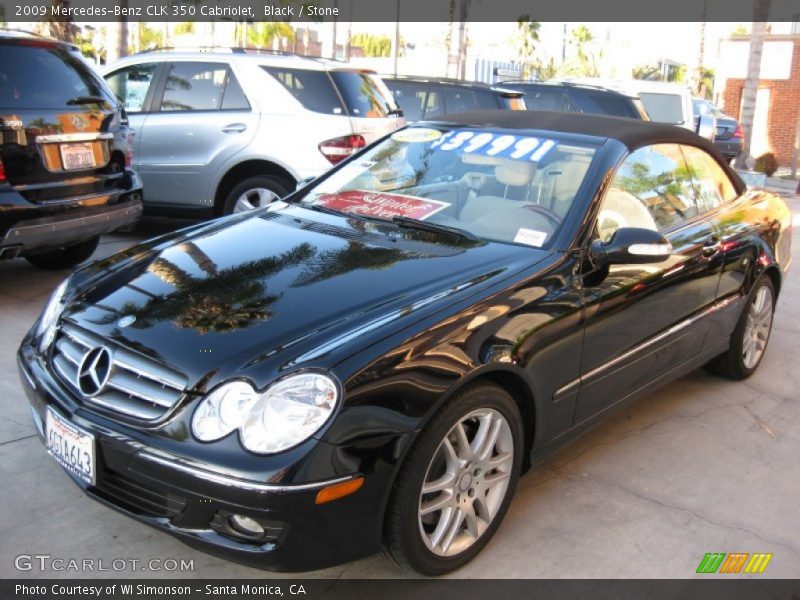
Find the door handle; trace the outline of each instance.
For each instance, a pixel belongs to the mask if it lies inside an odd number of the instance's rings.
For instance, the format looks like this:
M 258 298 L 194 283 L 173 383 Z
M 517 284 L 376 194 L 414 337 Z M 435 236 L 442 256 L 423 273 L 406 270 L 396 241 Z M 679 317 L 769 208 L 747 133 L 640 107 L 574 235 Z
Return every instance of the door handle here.
M 713 256 L 717 254 L 721 251 L 723 246 L 722 241 L 718 237 L 714 236 L 705 243 L 703 247 L 702 252 L 705 257 L 709 257 Z
M 222 127 L 221 131 L 224 133 L 237 133 L 244 132 L 248 127 L 243 123 L 232 123 Z

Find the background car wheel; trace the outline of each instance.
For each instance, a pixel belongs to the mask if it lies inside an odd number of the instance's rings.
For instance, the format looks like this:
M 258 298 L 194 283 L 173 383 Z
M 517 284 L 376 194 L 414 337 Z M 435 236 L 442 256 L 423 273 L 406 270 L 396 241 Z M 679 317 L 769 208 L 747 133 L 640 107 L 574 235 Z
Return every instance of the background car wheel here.
M 246 179 L 232 188 L 226 199 L 223 210 L 224 215 L 247 211 L 266 206 L 272 202 L 285 196 L 294 188 L 289 182 L 280 178 L 269 176 L 254 176 Z
M 515 401 L 504 389 L 492 384 L 475 384 L 457 394 L 444 405 L 425 427 L 411 449 L 397 478 L 387 514 L 386 539 L 391 554 L 398 563 L 426 575 L 439 575 L 457 569 L 472 559 L 488 542 L 504 517 L 515 489 L 523 458 L 523 432 L 521 416 Z
M 751 291 L 748 301 L 732 336 L 729 349 L 724 353 L 715 358 L 706 365 L 707 371 L 735 380 L 745 379 L 755 372 L 763 357 L 770 336 L 775 305 L 775 295 L 774 286 L 769 276 L 762 276 Z
M 82 262 L 92 256 L 96 249 L 99 242 L 99 237 L 95 237 L 83 242 L 58 249 L 33 254 L 25 256 L 26 260 L 37 267 L 47 269 L 59 269 L 72 267 Z

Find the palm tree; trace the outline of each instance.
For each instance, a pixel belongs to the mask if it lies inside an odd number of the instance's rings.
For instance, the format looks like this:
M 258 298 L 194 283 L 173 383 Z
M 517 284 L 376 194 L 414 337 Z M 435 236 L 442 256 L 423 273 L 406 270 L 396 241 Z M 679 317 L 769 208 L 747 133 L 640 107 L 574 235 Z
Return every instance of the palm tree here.
M 163 255 L 152 261 L 145 269 L 173 288 L 173 292 L 165 295 L 148 293 L 136 288 L 150 297 L 142 306 L 129 303 L 117 309 L 110 309 L 102 322 L 111 323 L 125 315 L 136 315 L 138 327 L 147 327 L 158 321 L 171 321 L 176 327 L 196 329 L 201 334 L 211 332 L 227 332 L 248 327 L 257 322 L 269 319 L 272 315 L 271 307 L 281 296 L 268 293 L 265 280 L 285 269 L 299 266 L 312 258 L 316 252 L 310 244 L 302 243 L 279 255 L 245 262 L 233 267 L 221 269 L 192 241 L 179 246 L 207 276 L 194 276 Z
M 736 167 L 745 168 L 750 155 L 757 93 L 764 39 L 771 0 L 754 0 L 753 20 L 751 30 L 747 74 L 742 92 L 742 107 L 739 121 L 744 131 L 744 138 L 742 151 L 736 160 Z
M 259 48 L 270 48 L 275 40 L 280 40 L 284 38 L 290 41 L 294 41 L 295 37 L 295 33 L 292 27 L 286 22 L 274 21 L 250 24 L 247 30 L 247 44 Z

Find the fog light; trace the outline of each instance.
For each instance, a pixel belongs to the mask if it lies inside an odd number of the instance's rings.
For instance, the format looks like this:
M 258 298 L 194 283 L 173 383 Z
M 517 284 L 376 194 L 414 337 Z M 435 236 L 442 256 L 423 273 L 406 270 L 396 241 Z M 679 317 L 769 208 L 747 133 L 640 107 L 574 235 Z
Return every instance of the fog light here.
M 261 524 L 249 517 L 242 515 L 235 514 L 230 517 L 230 526 L 236 531 L 247 536 L 256 538 L 264 535 L 265 531 Z

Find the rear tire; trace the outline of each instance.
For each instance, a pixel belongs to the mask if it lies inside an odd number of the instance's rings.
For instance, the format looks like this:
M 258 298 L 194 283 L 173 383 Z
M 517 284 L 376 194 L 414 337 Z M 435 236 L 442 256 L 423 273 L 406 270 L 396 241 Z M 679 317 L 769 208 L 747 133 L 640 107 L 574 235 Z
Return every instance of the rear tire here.
M 282 178 L 271 176 L 256 176 L 249 177 L 233 187 L 227 195 L 223 208 L 223 214 L 227 215 L 263 207 L 289 194 L 294 188 L 293 184 Z
M 741 380 L 750 377 L 757 369 L 765 353 L 771 332 L 775 303 L 775 293 L 774 286 L 769 276 L 764 275 L 755 284 L 749 295 L 743 312 L 731 337 L 729 349 L 709 362 L 705 367 L 707 371 L 734 380 Z
M 34 266 L 45 269 L 52 270 L 73 267 L 91 257 L 94 253 L 99 243 L 99 236 L 98 236 L 85 241 L 54 250 L 50 250 L 29 255 L 25 255 L 25 259 Z
M 427 424 L 414 443 L 396 480 L 386 517 L 386 542 L 392 556 L 400 565 L 426 575 L 440 575 L 455 570 L 473 559 L 489 541 L 502 521 L 512 498 L 521 469 L 524 450 L 522 420 L 516 403 L 504 389 L 493 384 L 481 383 L 467 387 L 448 401 Z

